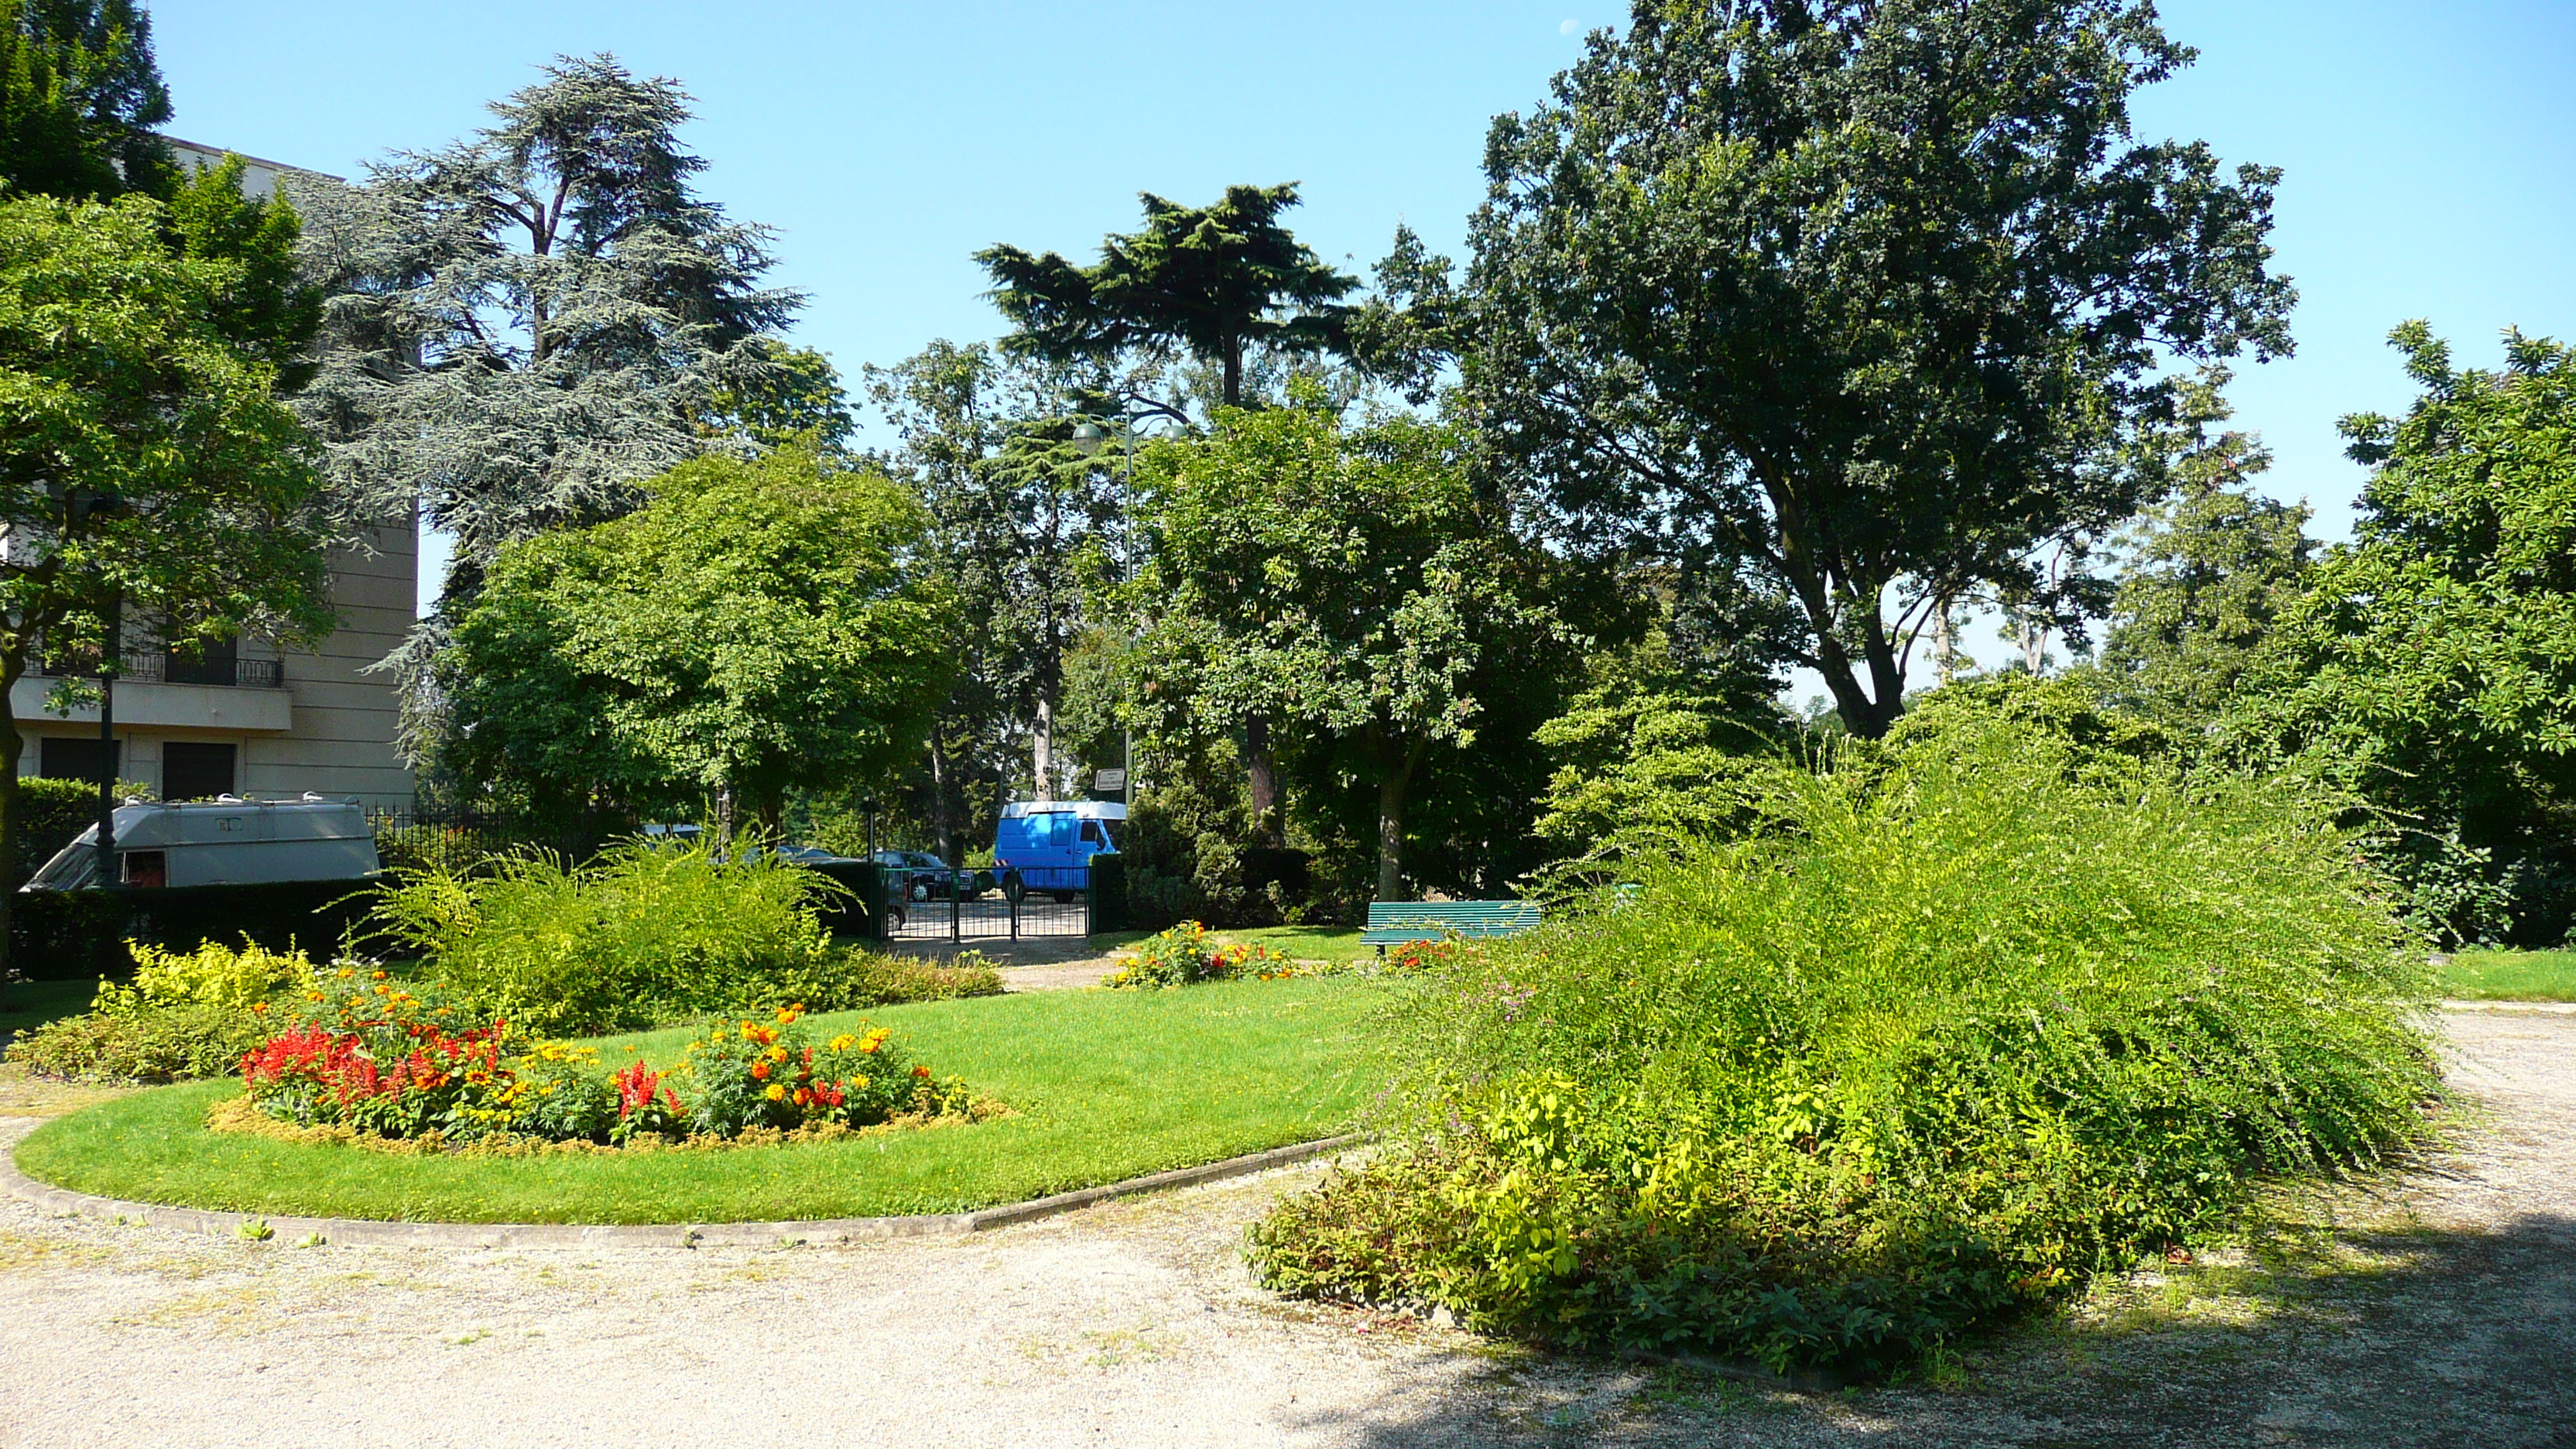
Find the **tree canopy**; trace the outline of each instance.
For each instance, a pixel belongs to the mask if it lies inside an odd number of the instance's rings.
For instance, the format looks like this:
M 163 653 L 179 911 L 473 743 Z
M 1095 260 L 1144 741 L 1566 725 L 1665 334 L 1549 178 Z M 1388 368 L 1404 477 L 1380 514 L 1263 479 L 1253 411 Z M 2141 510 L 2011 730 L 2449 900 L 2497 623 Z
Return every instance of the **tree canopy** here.
M 1489 637 L 1548 628 L 1548 619 L 1509 590 L 1510 522 L 1475 494 L 1467 479 L 1456 434 L 1401 416 L 1347 430 L 1328 409 L 1295 405 L 1256 413 L 1223 413 L 1210 437 L 1150 448 L 1138 472 L 1146 562 L 1129 591 L 1150 631 L 1146 646 L 1201 713 L 1227 725 L 1254 716 L 1289 723 L 1329 742 L 1346 771 L 1378 791 L 1377 897 L 1400 900 L 1406 789 L 1431 748 L 1472 742 L 1480 705 L 1467 685 Z
M 152 51 L 150 16 L 131 0 L 19 0 L 0 21 L 0 180 L 14 190 L 79 199 L 107 199 L 133 190 L 166 199 L 177 180 L 168 147 L 155 130 L 172 116 L 170 100 Z
M 2273 170 L 2239 166 L 2230 180 L 2201 143 L 2130 143 L 2128 97 L 2191 59 L 2135 0 L 1640 0 L 1625 34 L 1597 33 L 1548 106 L 1495 121 L 1458 328 L 1464 389 L 1496 459 L 1544 487 L 1572 543 L 1657 549 L 1721 572 L 1746 571 L 1803 616 L 1795 660 L 1821 672 L 1848 727 L 1876 736 L 1900 713 L 1907 653 L 1937 610 L 1982 588 L 2034 607 L 2055 604 L 2044 553 L 2118 528 L 2149 495 L 2150 481 L 2118 464 L 2125 441 L 2175 408 L 2162 360 L 2286 353 L 2290 286 L 2267 269 Z
M 834 470 L 810 451 L 785 449 L 754 461 L 712 456 L 690 461 L 643 485 L 649 503 L 624 518 L 584 528 L 548 531 L 502 547 L 439 669 L 457 727 L 453 761 L 473 778 L 512 785 L 545 807 L 682 808 L 726 796 L 774 824 L 788 792 L 885 778 L 914 759 L 949 680 L 952 619 L 945 595 L 917 566 L 927 518 L 911 494 L 876 473 Z
M 2233 730 L 2268 758 L 2307 758 L 2398 813 L 2422 851 L 2445 839 L 2492 864 L 2489 882 L 2508 900 L 2458 903 L 2451 925 L 2479 935 L 2512 918 L 2543 945 L 2565 932 L 2576 875 L 2576 441 L 2576 348 L 2509 333 L 2503 370 L 2460 369 L 2423 322 L 2409 322 L 2392 335 L 2422 393 L 2403 418 L 2358 414 L 2343 421 L 2353 458 L 2372 467 L 2351 543 L 2328 550 L 2275 630 L 2275 645 L 2247 676 Z
M 1145 226 L 1139 232 L 1106 237 L 1099 262 L 1085 268 L 1055 253 L 1036 255 L 1003 243 L 976 253 L 995 283 L 994 300 L 1015 329 L 1005 347 L 1058 361 L 1085 359 L 1114 362 L 1133 349 L 1174 348 L 1219 369 L 1218 403 L 1229 408 L 1243 405 L 1248 351 L 1257 346 L 1295 354 L 1348 351 L 1348 309 L 1337 303 L 1357 287 L 1357 279 L 1334 271 L 1278 221 L 1280 214 L 1298 203 L 1294 182 L 1268 187 L 1233 185 L 1211 206 L 1193 208 L 1144 193 Z
M 2156 438 L 2171 474 L 2173 494 L 2148 510 L 2126 535 L 2127 557 L 2111 609 L 2111 628 L 2101 655 L 2105 689 L 2170 722 L 2209 723 L 2227 710 L 2243 675 L 2267 645 L 2276 622 L 2302 592 L 2315 546 L 2304 532 L 2311 510 L 2256 493 L 2251 481 L 2269 467 L 2270 455 L 2258 441 L 2238 431 L 2209 432 L 2228 418 L 2221 373 L 2194 387 L 2179 425 Z
M 434 153 L 396 155 L 353 188 L 310 177 L 291 181 L 307 221 L 306 267 L 331 293 L 318 374 L 296 405 L 324 444 L 333 482 L 378 515 L 410 511 L 456 539 L 440 610 L 397 655 L 414 749 L 438 736 L 438 699 L 427 686 L 429 663 L 497 548 L 543 529 L 599 522 L 637 504 L 640 482 L 709 446 L 701 426 L 730 395 L 761 394 L 782 358 L 763 334 L 787 322 L 802 299 L 758 284 L 771 262 L 766 228 L 731 221 L 691 188 L 704 163 L 676 140 L 690 100 L 675 80 L 638 78 L 609 55 L 557 59 L 541 82 L 490 106 L 496 123 Z
M 315 474 L 307 436 L 274 394 L 276 369 L 238 344 L 234 314 L 256 285 L 239 260 L 175 254 L 165 239 L 172 218 L 156 201 L 133 195 L 106 204 L 40 197 L 0 198 L 0 535 L 0 694 L 26 675 L 38 649 L 71 659 L 105 645 L 111 598 L 140 615 L 180 619 L 211 635 L 253 626 L 284 640 L 314 639 L 330 628 Z M 10 856 L 21 738 L 13 718 L 0 723 L 0 860 Z M 7 938 L 6 901 L 0 899 L 0 952 Z

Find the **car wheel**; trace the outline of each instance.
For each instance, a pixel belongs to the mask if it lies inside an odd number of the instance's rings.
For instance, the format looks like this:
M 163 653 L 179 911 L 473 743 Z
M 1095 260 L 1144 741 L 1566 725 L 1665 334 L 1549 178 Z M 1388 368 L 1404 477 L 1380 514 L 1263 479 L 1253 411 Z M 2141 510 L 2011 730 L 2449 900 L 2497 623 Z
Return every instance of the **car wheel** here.
M 1078 892 L 1072 891 L 1056 891 L 1051 893 L 1055 901 L 1060 904 L 1069 904 L 1077 900 Z
M 1026 894 L 1025 884 L 1016 872 L 1006 873 L 1002 880 L 1002 890 L 1007 900 L 1014 905 L 1018 904 Z

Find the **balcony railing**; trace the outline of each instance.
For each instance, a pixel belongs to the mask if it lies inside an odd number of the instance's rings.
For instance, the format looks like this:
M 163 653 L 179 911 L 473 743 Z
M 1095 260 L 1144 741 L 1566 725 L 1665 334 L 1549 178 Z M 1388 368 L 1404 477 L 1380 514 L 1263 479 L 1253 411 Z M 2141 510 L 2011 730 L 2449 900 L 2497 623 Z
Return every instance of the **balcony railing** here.
M 159 653 L 138 653 L 122 660 L 117 677 L 126 681 L 252 688 L 278 688 L 285 684 L 281 660 L 224 658 L 190 660 Z M 31 673 L 52 677 L 84 677 L 97 674 L 96 660 L 57 661 L 32 668 Z

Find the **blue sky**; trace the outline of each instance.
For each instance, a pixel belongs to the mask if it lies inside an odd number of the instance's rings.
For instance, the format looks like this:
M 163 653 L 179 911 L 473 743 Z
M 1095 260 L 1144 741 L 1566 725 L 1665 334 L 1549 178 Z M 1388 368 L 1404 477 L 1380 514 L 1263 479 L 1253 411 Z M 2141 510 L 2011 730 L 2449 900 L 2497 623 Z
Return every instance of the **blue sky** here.
M 1313 0 L 1306 4 L 736 3 L 441 0 L 434 6 L 162 0 L 152 8 L 159 56 L 177 105 L 174 135 L 345 175 L 389 149 L 431 147 L 481 124 L 483 102 L 527 83 L 552 54 L 612 50 L 636 69 L 679 77 L 699 100 L 687 141 L 712 163 L 704 187 L 735 214 L 780 229 L 781 280 L 813 294 L 797 339 L 830 352 L 845 371 L 906 356 L 934 337 L 983 338 L 999 330 L 969 253 L 995 240 L 1086 254 L 1104 232 L 1133 225 L 1139 189 L 1196 202 L 1234 181 L 1305 183 L 1300 235 L 1354 272 L 1380 256 L 1400 220 L 1454 256 L 1481 191 L 1479 156 L 1488 118 L 1539 100 L 1587 27 L 1618 22 L 1625 9 L 1513 0 Z M 2318 532 L 2342 536 L 2361 473 L 2342 458 L 2334 420 L 2356 409 L 2401 409 L 2409 392 L 2383 337 L 2398 320 L 2423 315 L 2471 362 L 2494 363 L 2501 327 L 2576 338 L 2576 7 L 2559 0 L 2180 0 L 2162 7 L 2169 31 L 2203 52 L 2198 66 L 2138 100 L 2140 134 L 2203 137 L 2227 160 L 2282 165 L 2277 260 L 2301 287 L 2295 359 L 2243 370 L 2233 397 L 2278 455 L 2269 491 L 2318 505 Z

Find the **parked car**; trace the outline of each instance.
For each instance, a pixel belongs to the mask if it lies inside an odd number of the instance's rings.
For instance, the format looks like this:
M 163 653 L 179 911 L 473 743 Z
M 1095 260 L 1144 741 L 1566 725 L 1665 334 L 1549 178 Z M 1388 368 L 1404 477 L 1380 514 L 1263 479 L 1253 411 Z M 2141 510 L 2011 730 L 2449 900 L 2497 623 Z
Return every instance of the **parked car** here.
M 1028 891 L 1044 891 L 1060 902 L 1071 902 L 1088 886 L 1088 866 L 1092 856 L 1117 850 L 1108 826 L 1126 821 L 1126 808 L 1120 803 L 1091 801 L 1008 802 L 997 826 L 994 868 L 1005 895 L 1015 901 Z
M 954 892 L 963 900 L 976 900 L 994 888 L 995 878 L 991 870 L 963 871 L 952 867 L 935 855 L 926 852 L 888 849 L 877 851 L 870 859 L 888 868 L 891 879 L 901 887 L 898 894 L 911 901 L 947 900 Z
M 369 878 L 381 868 L 372 831 L 360 804 L 312 796 L 300 801 L 255 801 L 226 797 L 210 802 L 124 804 L 112 812 L 118 884 L 139 889 Z M 81 890 L 97 885 L 97 827 L 92 824 L 34 874 L 22 890 Z

